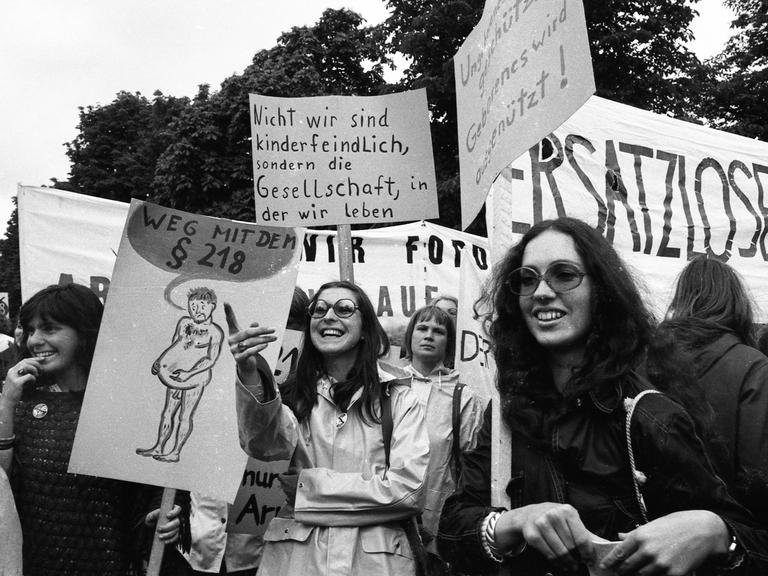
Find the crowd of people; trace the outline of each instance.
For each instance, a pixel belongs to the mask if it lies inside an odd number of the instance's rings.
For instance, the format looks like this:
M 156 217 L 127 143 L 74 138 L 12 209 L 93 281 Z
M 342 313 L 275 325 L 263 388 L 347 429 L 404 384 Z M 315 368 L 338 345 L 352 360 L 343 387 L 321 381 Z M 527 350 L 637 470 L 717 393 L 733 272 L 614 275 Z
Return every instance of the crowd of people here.
M 286 382 L 279 384 L 261 352 L 276 344 L 275 327 L 238 323 L 250 313 L 224 305 L 229 334 L 227 344 L 235 362 L 236 409 L 241 448 L 262 461 L 287 460 L 290 468 L 278 479 L 286 501 L 261 537 L 226 535 L 218 520 L 227 506 L 197 493 L 181 494 L 169 513 L 160 517 L 158 488 L 66 472 L 102 313 L 101 302 L 89 289 L 78 285 L 50 286 L 26 300 L 19 312 L 18 358 L 8 366 L 0 402 L 0 574 L 40 574 L 142 574 L 155 534 L 168 553 L 160 574 L 258 574 L 450 576 L 507 573 L 522 576 L 555 574 L 768 575 L 768 358 L 759 350 L 752 301 L 739 275 L 725 263 L 702 255 L 690 261 L 680 276 L 665 319 L 657 325 L 625 263 L 600 233 L 578 219 L 560 218 L 535 224 L 495 267 L 479 301 L 495 359 L 498 411 L 510 435 L 511 470 L 503 470 L 505 502 L 492 501 L 494 425 L 491 406 L 453 366 L 459 301 L 446 294 L 414 312 L 404 333 L 404 359 L 391 361 L 388 338 L 365 291 L 350 281 L 322 284 L 310 297 L 296 291 L 290 326 L 303 332 L 303 347 Z

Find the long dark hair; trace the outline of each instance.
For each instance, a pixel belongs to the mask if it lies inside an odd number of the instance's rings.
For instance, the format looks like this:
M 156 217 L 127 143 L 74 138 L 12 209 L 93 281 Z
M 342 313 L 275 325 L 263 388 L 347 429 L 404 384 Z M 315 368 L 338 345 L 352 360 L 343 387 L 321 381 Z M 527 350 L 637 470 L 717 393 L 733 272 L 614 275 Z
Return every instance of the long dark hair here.
M 381 394 L 381 386 L 378 375 L 378 359 L 389 352 L 389 342 L 386 334 L 377 317 L 374 307 L 365 292 L 356 284 L 346 281 L 336 281 L 323 284 L 310 301 L 310 307 L 327 289 L 342 288 L 351 291 L 355 296 L 362 323 L 362 335 L 357 347 L 357 359 L 345 380 L 338 382 L 334 385 L 334 401 L 341 409 L 346 411 L 353 395 L 361 387 L 362 395 L 360 404 L 361 416 L 365 422 L 369 419 L 380 423 L 380 414 L 376 414 L 375 407 Z M 299 420 L 306 419 L 317 402 L 316 380 L 326 374 L 325 361 L 322 355 L 312 344 L 310 332 L 310 317 L 307 313 L 304 328 L 304 345 L 299 357 L 295 374 L 285 384 L 283 396 L 285 401 L 292 409 Z
M 545 220 L 532 226 L 517 245 L 511 248 L 496 268 L 475 309 L 491 309 L 485 320 L 497 367 L 497 382 L 504 408 L 504 415 L 509 425 L 535 439 L 543 433 L 548 418 L 544 414 L 557 415 L 552 412 L 564 400 L 554 388 L 546 351 L 531 334 L 522 315 L 518 296 L 510 291 L 508 282 L 512 271 L 522 266 L 524 251 L 532 240 L 547 231 L 557 231 L 572 238 L 592 285 L 590 332 L 587 337 L 584 362 L 573 374 L 563 393 L 564 399 L 569 401 L 585 393 L 612 387 L 640 364 L 654 323 L 626 266 L 611 245 L 594 229 L 587 224 L 574 218 L 564 217 L 553 220 Z
M 412 338 L 415 327 L 418 322 L 434 320 L 437 324 L 446 328 L 447 336 L 447 341 L 445 355 L 443 362 L 447 365 L 452 362 L 455 350 L 456 330 L 453 318 L 447 312 L 435 305 L 428 305 L 417 310 L 412 316 L 407 326 L 404 337 L 404 341 L 405 357 L 410 360 L 413 358 L 412 343 Z
M 29 358 L 31 354 L 27 346 L 30 324 L 35 317 L 67 326 L 75 330 L 78 337 L 78 347 L 75 360 L 86 376 L 89 374 L 103 312 L 103 305 L 93 291 L 85 286 L 77 284 L 51 285 L 37 292 L 24 303 L 19 312 L 19 320 L 24 331 L 20 347 L 22 357 Z
M 752 301 L 738 273 L 726 263 L 702 254 L 692 259 L 682 271 L 678 277 L 675 293 L 669 307 L 667 317 L 678 337 L 688 348 L 693 349 L 710 342 L 726 332 L 731 332 L 744 343 L 751 346 L 756 346 L 753 330 L 754 317 Z

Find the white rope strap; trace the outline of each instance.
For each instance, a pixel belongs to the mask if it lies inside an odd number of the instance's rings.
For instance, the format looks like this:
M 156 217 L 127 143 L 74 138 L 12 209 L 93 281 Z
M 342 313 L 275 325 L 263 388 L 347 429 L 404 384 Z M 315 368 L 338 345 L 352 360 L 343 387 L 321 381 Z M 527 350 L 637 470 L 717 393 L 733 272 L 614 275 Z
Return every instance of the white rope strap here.
M 642 472 L 636 469 L 630 430 L 633 412 L 637 404 L 642 397 L 648 394 L 659 393 L 657 390 L 650 389 L 640 392 L 635 398 L 628 398 L 624 399 L 624 405 L 626 412 L 626 423 L 625 428 L 629 459 L 634 487 L 636 497 L 644 523 L 648 522 L 647 510 L 644 501 L 640 488 L 641 483 L 645 483 L 646 477 Z

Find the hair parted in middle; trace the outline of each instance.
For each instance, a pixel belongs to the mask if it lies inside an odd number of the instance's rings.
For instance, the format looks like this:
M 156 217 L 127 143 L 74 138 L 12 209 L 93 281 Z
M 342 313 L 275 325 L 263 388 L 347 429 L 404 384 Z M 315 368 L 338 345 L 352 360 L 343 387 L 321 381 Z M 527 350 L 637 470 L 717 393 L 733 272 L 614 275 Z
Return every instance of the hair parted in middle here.
M 712 340 L 714 332 L 732 331 L 743 343 L 755 346 L 753 303 L 741 277 L 730 265 L 717 259 L 702 254 L 692 258 L 678 276 L 675 292 L 668 310 L 667 319 L 676 324 L 690 324 L 690 330 L 701 332 L 700 338 L 695 338 L 691 335 L 694 347 L 701 340 Z
M 382 392 L 378 373 L 378 359 L 389 353 L 389 341 L 387 335 L 379 321 L 372 303 L 366 293 L 356 284 L 346 281 L 334 281 L 323 284 L 310 300 L 310 307 L 320 298 L 326 289 L 341 288 L 351 291 L 361 317 L 361 337 L 357 347 L 357 360 L 345 380 L 334 385 L 334 402 L 345 411 L 348 407 L 352 397 L 359 387 L 363 389 L 360 403 L 361 417 L 365 420 L 370 419 L 379 423 L 380 417 L 374 409 Z M 318 379 L 326 374 L 325 359 L 312 343 L 310 332 L 311 317 L 307 313 L 304 328 L 304 344 L 298 360 L 295 376 L 288 379 L 284 387 L 284 397 L 286 402 L 293 410 L 299 420 L 306 419 L 317 402 L 316 384 Z
M 592 287 L 591 316 L 591 328 L 587 337 L 584 363 L 575 370 L 563 395 L 567 398 L 572 398 L 610 383 L 625 375 L 640 364 L 654 324 L 653 317 L 644 304 L 634 280 L 626 266 L 613 248 L 599 232 L 581 220 L 568 217 L 541 221 L 528 230 L 517 245 L 511 248 L 497 266 L 475 307 L 476 311 L 484 309 L 492 311 L 484 317 L 497 366 L 497 377 L 499 389 L 503 396 L 513 392 L 535 397 L 544 392 L 527 377 L 535 373 L 537 382 L 551 381 L 546 351 L 535 339 L 528 328 L 520 308 L 520 297 L 510 290 L 509 279 L 512 272 L 521 266 L 526 248 L 532 240 L 547 231 L 555 231 L 569 236 L 574 243 Z

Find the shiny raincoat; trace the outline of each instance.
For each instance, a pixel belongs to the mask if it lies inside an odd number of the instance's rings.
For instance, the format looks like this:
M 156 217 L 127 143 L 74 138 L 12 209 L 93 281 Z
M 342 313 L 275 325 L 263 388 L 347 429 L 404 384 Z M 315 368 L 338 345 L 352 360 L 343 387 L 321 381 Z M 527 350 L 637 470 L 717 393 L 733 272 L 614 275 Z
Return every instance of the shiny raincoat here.
M 389 470 L 386 469 L 384 444 L 381 424 L 363 421 L 359 410 L 360 390 L 354 395 L 347 412 L 342 412 L 333 401 L 331 393 L 332 381 L 326 377 L 317 382 L 318 401 L 307 420 L 299 422 L 279 397 L 263 404 L 240 382 L 237 387 L 237 408 L 241 446 L 250 455 L 264 461 L 290 459 L 306 463 L 299 474 L 294 508 L 283 507 L 267 528 L 259 575 L 345 576 L 358 574 L 403 575 L 415 574 L 415 562 L 402 522 L 424 510 L 425 477 L 429 456 L 429 443 L 424 414 L 406 379 L 397 380 L 380 369 L 379 376 L 383 386 L 389 386 L 393 424 Z M 262 378 L 271 377 L 268 372 L 261 372 Z

